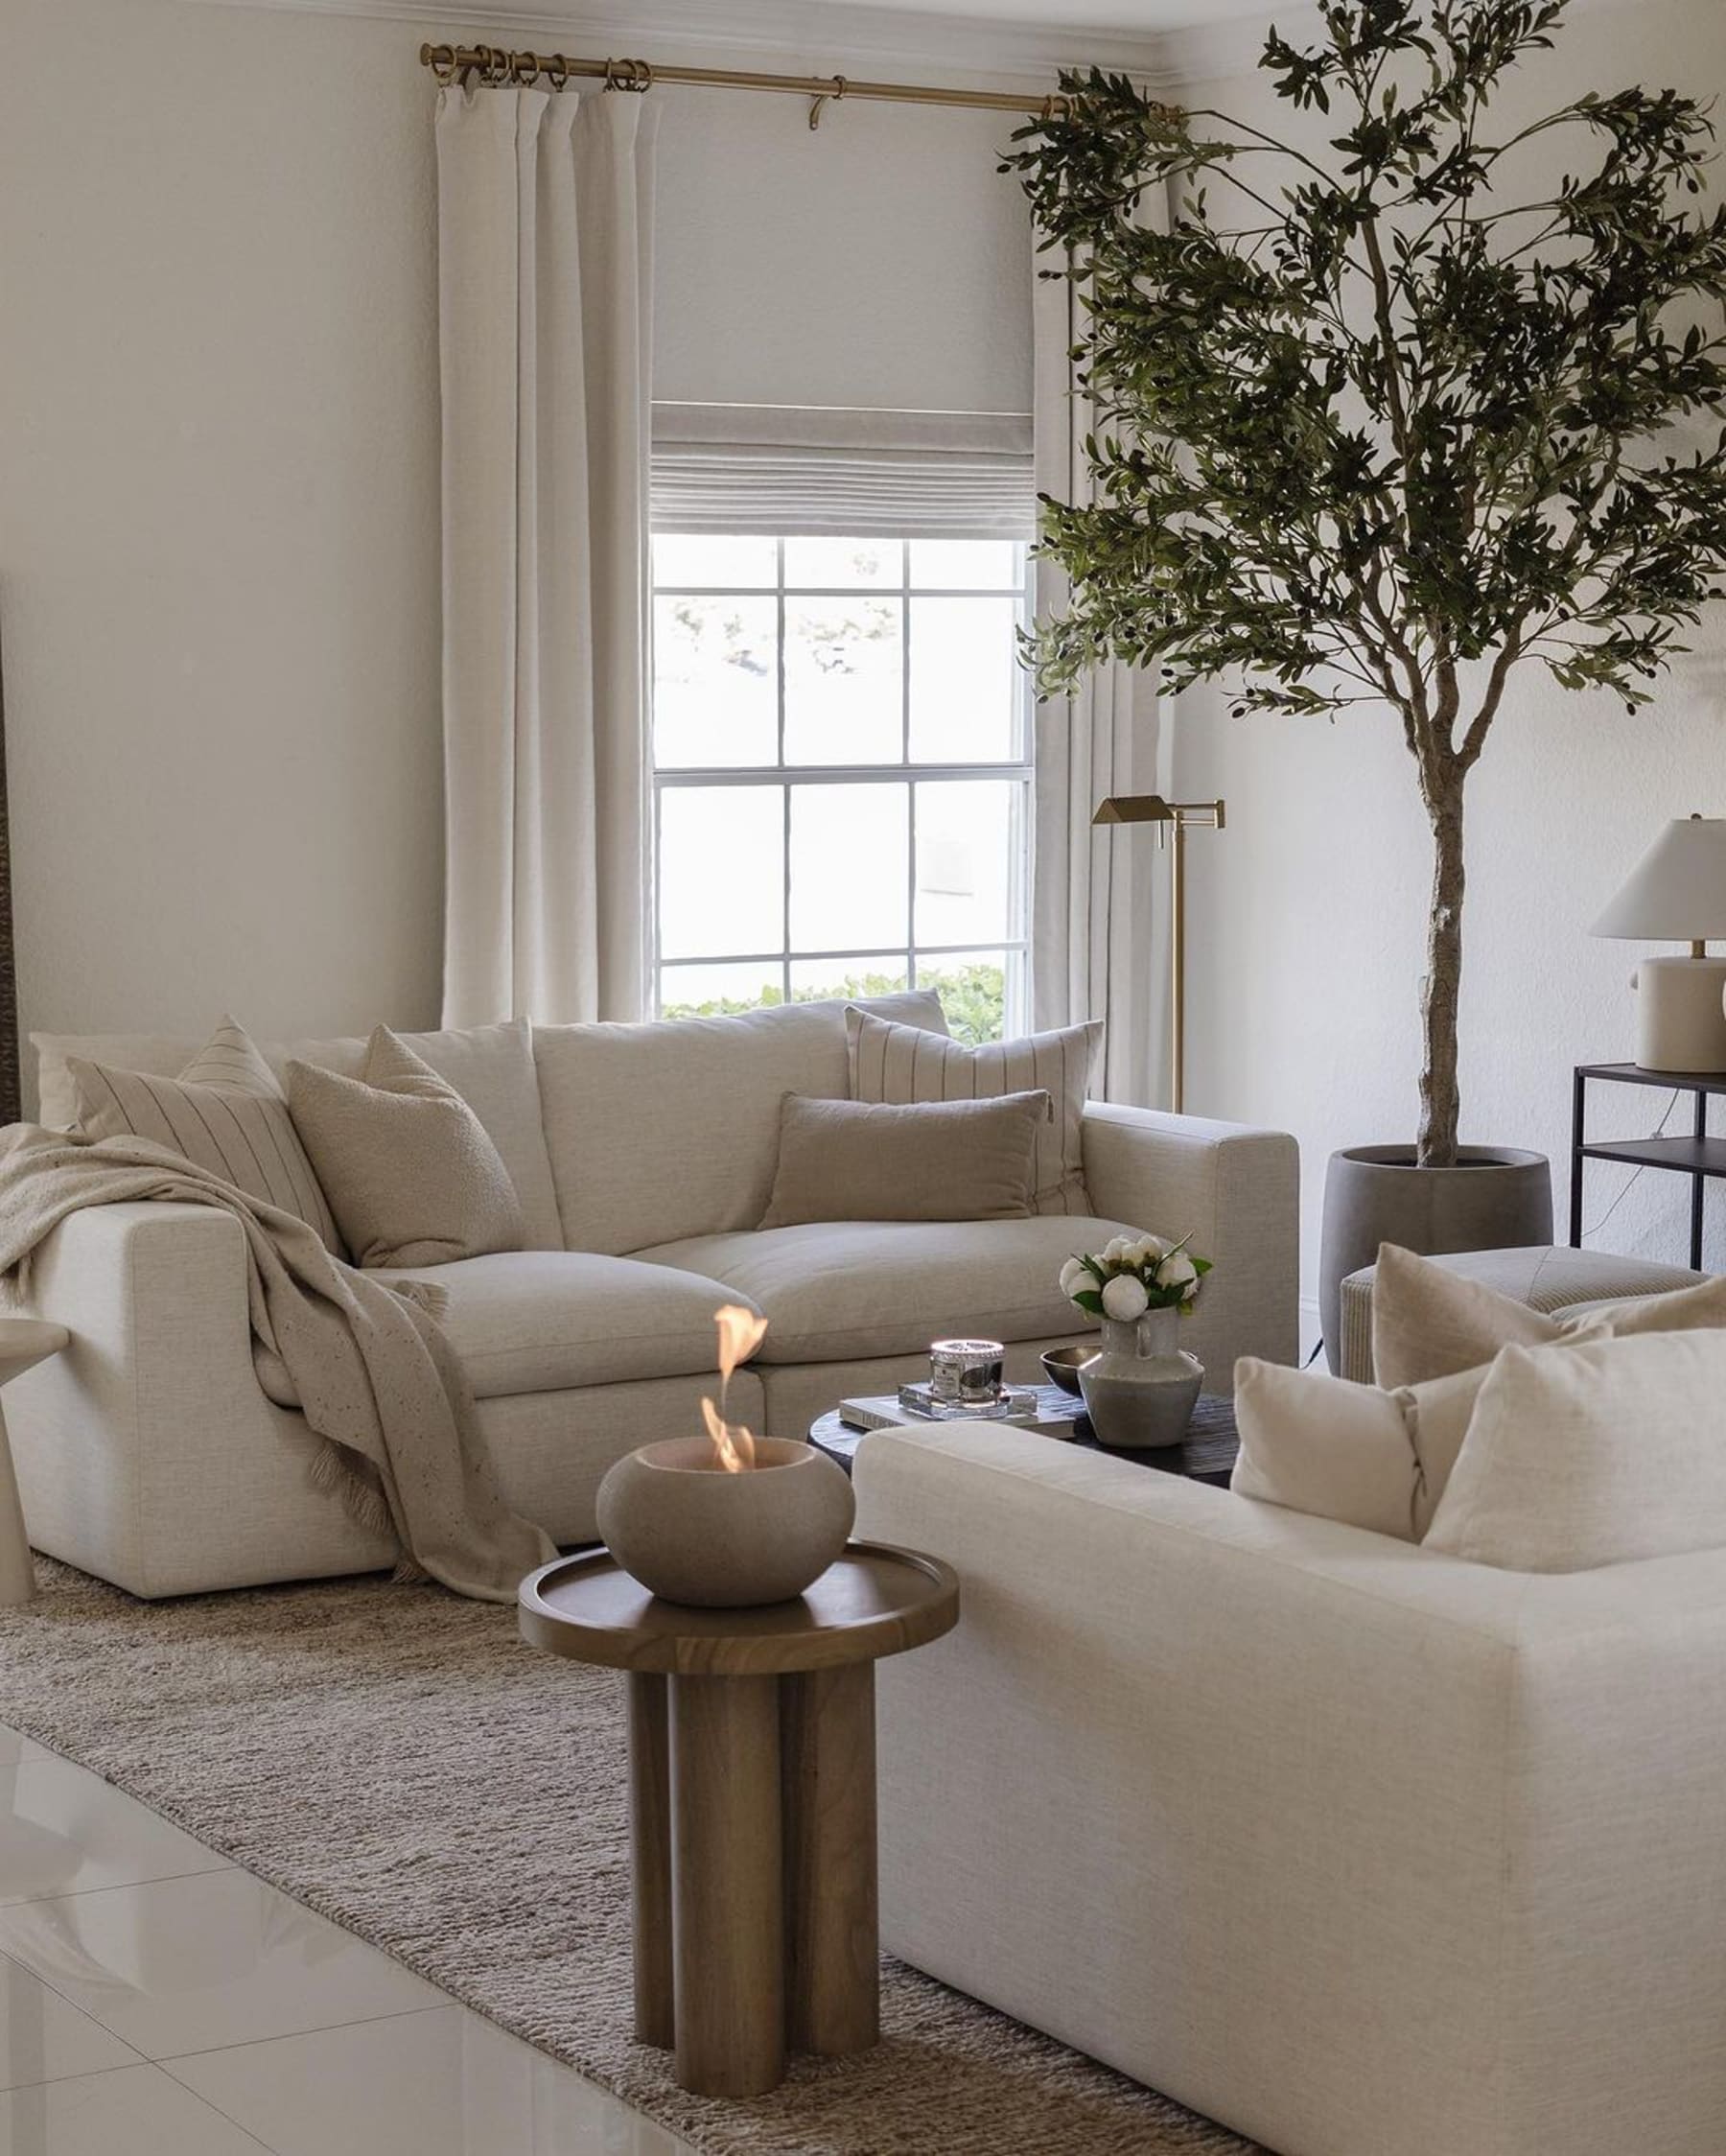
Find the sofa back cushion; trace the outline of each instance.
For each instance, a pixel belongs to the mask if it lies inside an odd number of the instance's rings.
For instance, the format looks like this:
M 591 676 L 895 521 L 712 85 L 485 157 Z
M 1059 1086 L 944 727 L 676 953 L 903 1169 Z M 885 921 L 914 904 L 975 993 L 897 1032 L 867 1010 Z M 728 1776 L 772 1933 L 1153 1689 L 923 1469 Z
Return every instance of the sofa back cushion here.
M 295 1059 L 288 1066 L 289 1102 L 297 1131 L 314 1162 L 346 1245 L 361 1267 L 432 1266 L 523 1248 L 524 1221 L 514 1184 L 491 1137 L 460 1093 L 385 1027 L 375 1028 L 362 1073 L 353 1077 Z
M 1093 1211 L 1083 1175 L 1082 1125 L 1091 1074 L 1102 1048 L 1104 1023 L 1091 1021 L 1010 1042 L 966 1046 L 853 1006 L 848 1012 L 852 1096 L 861 1102 L 904 1104 L 975 1099 L 1036 1090 L 1048 1094 L 1052 1109 L 1037 1140 L 1031 1210 L 1038 1214 L 1090 1215 Z
M 1621 1335 L 1726 1327 L 1726 1278 L 1716 1277 L 1663 1294 L 1597 1302 L 1551 1315 L 1396 1245 L 1382 1245 L 1375 1273 L 1372 1314 L 1375 1374 L 1379 1386 L 1406 1386 L 1487 1364 L 1505 1346 L 1541 1347 L 1585 1335 Z
M 1049 1113 L 1049 1095 L 1038 1090 L 988 1099 L 890 1105 L 787 1095 L 782 1103 L 779 1162 L 771 1199 L 759 1226 L 765 1230 L 805 1223 L 872 1220 L 944 1222 L 1029 1217 L 1037 1134 Z
M 466 1101 L 500 1152 L 521 1204 L 529 1250 L 562 1248 L 557 1203 L 543 1128 L 530 1026 L 525 1019 L 480 1027 L 401 1034 L 400 1039 Z M 77 1096 L 67 1066 L 68 1055 L 156 1076 L 175 1076 L 202 1044 L 200 1041 L 160 1035 L 62 1036 L 35 1033 L 30 1037 L 38 1056 L 39 1117 L 50 1128 L 71 1128 L 77 1117 Z M 279 1081 L 290 1061 L 296 1060 L 352 1077 L 361 1074 L 368 1051 L 365 1036 L 257 1043 Z
M 1721 1402 L 1726 1399 L 1726 1330 L 1710 1328 L 1597 1338 L 1534 1348 L 1511 1345 L 1500 1352 L 1480 1394 L 1463 1442 L 1425 1539 L 1426 1547 L 1472 1561 L 1520 1572 L 1568 1572 L 1726 1545 L 1726 1446 L 1721 1438 Z
M 567 1248 L 618 1254 L 684 1238 L 755 1229 L 768 1204 L 779 1157 L 781 1103 L 786 1094 L 839 1100 L 850 1094 L 848 1043 L 843 1001 L 785 1005 L 733 1017 L 537 1028 L 534 1039 L 547 1147 Z M 882 996 L 861 1006 L 907 1024 L 945 1033 L 946 1024 L 934 991 Z
M 1245 1356 L 1236 1362 L 1234 1398 L 1240 1448 L 1229 1486 L 1239 1495 L 1413 1542 L 1422 1540 L 1448 1483 L 1489 1370 L 1481 1368 L 1411 1387 L 1388 1390 Z
M 341 1254 L 343 1247 L 327 1198 L 294 1124 L 282 1087 L 247 1035 L 231 1017 L 224 1016 L 204 1049 L 173 1078 L 154 1072 L 139 1072 L 76 1056 L 67 1059 L 76 1103 L 75 1126 L 86 1137 L 98 1140 L 133 1135 L 168 1147 L 262 1205 L 290 1214 L 309 1225 L 328 1249 Z

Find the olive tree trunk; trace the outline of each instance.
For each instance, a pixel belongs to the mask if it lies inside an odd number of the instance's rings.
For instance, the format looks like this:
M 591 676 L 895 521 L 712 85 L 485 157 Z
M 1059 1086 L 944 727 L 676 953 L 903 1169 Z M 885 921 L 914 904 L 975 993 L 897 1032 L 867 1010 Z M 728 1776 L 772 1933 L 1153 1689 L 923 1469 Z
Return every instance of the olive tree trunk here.
M 1462 953 L 1461 930 L 1465 884 L 1463 835 L 1463 774 L 1454 770 L 1424 787 L 1434 839 L 1434 875 L 1427 941 L 1427 970 L 1422 985 L 1423 1048 L 1417 1160 L 1422 1167 L 1451 1167 L 1457 1162 L 1459 1106 L 1458 1023 Z

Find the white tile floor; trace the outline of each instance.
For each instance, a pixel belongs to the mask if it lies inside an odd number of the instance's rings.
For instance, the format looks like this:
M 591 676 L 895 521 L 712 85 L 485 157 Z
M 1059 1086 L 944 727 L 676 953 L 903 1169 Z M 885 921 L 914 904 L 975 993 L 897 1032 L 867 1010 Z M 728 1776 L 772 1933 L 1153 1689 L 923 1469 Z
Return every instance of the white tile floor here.
M 391 1960 L 221 1858 L 124 1793 L 0 1725 L 0 2156 L 688 2156 L 683 2144 L 580 2076 L 495 2027 Z

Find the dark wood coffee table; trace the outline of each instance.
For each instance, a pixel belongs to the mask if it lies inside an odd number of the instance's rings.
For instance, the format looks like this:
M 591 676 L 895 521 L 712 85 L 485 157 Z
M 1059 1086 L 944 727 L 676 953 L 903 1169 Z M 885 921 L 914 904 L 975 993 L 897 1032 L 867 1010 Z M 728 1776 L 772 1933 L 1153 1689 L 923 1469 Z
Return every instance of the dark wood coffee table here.
M 854 1541 L 801 1599 L 755 1608 L 701 1609 L 653 1598 L 602 1549 L 557 1559 L 526 1578 L 519 1592 L 519 1629 L 529 1643 L 564 1657 L 627 1671 L 637 2040 L 675 2050 L 677 2079 L 694 2094 L 738 2097 L 765 2093 L 782 2079 L 786 2047 L 828 2055 L 860 2051 L 879 2040 L 874 1661 L 936 1640 L 958 1621 L 958 1582 L 939 1559 L 891 1545 Z
M 1104 1447 L 1099 1443 L 1082 1400 L 1050 1386 L 1038 1388 L 1038 1413 L 1048 1428 L 1038 1433 L 1053 1441 L 1073 1443 L 1116 1459 L 1178 1474 L 1217 1487 L 1227 1487 L 1240 1447 L 1232 1398 L 1204 1393 L 1199 1397 L 1185 1441 L 1180 1445 L 1155 1450 Z M 867 1434 L 846 1426 L 836 1409 L 817 1418 L 809 1430 L 809 1441 L 851 1472 L 856 1448 Z M 900 1427 L 927 1429 L 948 1426 L 907 1416 Z M 998 1426 L 980 1421 L 982 1428 Z

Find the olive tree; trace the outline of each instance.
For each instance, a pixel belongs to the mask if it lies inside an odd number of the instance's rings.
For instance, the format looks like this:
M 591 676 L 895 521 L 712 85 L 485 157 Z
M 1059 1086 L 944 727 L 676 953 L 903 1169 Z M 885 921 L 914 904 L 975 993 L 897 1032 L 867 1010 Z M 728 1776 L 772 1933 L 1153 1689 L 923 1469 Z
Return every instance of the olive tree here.
M 1048 248 L 1061 248 L 1085 299 L 1077 364 L 1099 416 L 1087 447 L 1091 500 L 1043 503 L 1042 547 L 1071 577 L 1071 599 L 1032 640 L 1039 690 L 1057 694 L 1106 657 L 1155 668 L 1169 692 L 1222 677 L 1234 711 L 1322 715 L 1364 701 L 1393 714 L 1412 760 L 1434 846 L 1417 1159 L 1433 1166 L 1456 1161 L 1465 789 L 1518 667 L 1542 664 L 1566 690 L 1609 690 L 1634 711 L 1726 574 L 1726 211 L 1701 202 L 1714 132 L 1705 107 L 1675 91 L 1634 88 L 1583 96 L 1532 121 L 1494 129 L 1493 103 L 1509 70 L 1552 44 L 1566 0 L 1325 0 L 1315 44 L 1269 35 L 1261 64 L 1300 121 L 1289 141 L 1214 110 L 1175 111 L 1101 70 L 1066 77 L 1065 101 L 1016 135 L 1011 156 Z M 1565 177 L 1516 193 L 1515 176 L 1542 163 Z M 1166 230 L 1143 206 L 1166 196 Z

